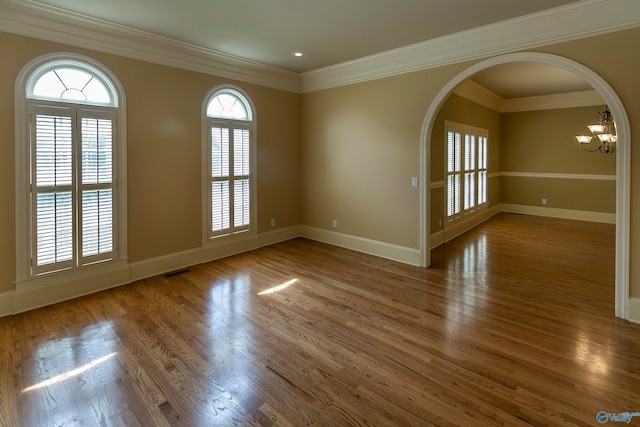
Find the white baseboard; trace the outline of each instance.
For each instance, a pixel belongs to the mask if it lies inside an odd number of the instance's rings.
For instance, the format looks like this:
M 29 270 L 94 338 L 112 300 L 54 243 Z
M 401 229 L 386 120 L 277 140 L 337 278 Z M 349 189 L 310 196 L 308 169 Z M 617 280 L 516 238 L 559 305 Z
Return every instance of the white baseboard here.
M 494 205 L 482 210 L 469 218 L 445 227 L 445 228 L 442 232 L 441 243 L 449 241 L 468 231 L 489 219 L 500 212 L 500 205 Z M 434 247 L 433 242 L 430 247 Z
M 613 224 L 616 224 L 616 213 L 611 213 L 595 212 L 574 210 L 546 207 L 509 204 L 502 203 L 500 206 L 500 210 L 504 212 L 557 218 Z
M 130 278 L 131 282 L 177 270 L 199 263 L 201 249 L 197 248 L 157 257 L 141 261 L 135 262 L 129 264 L 130 272 Z
M 12 314 L 19 313 L 68 300 L 126 284 L 130 282 L 129 275 L 129 269 L 126 264 L 119 268 L 106 270 L 98 272 L 89 276 L 82 276 L 73 278 L 69 280 L 48 283 L 44 285 L 18 289 L 12 292 L 13 294 Z
M 122 265 L 112 269 L 101 270 L 89 275 L 80 275 L 68 280 L 41 284 L 25 285 L 13 291 L 8 291 L 0 294 L 0 317 L 11 315 L 68 300 L 126 284 L 131 282 L 177 270 L 276 243 L 300 236 L 300 226 L 293 226 L 263 233 L 250 235 L 246 238 L 232 239 L 226 243 L 187 250 L 154 258 Z
M 134 281 L 217 259 L 302 236 L 306 238 L 416 266 L 420 266 L 420 250 L 308 226 L 301 225 L 270 231 L 216 246 L 193 249 L 129 264 L 119 268 L 101 272 L 90 277 L 81 277 L 76 279 L 0 293 L 0 317 L 22 312 L 126 284 Z M 501 211 L 537 215 L 539 211 L 533 207 L 503 204 L 486 210 L 484 214 L 464 223 L 469 229 Z M 543 207 L 545 216 L 564 215 L 557 217 L 596 221 L 592 215 L 576 214 L 581 211 L 561 211 Z M 640 298 L 629 298 L 629 321 L 640 323 Z M 445 241 L 445 232 L 439 231 L 431 236 L 431 248 L 435 247 Z M 452 238 L 450 233 L 446 233 L 448 238 Z
M 432 250 L 440 245 L 444 243 L 444 230 L 441 230 L 437 232 L 430 235 L 430 249 Z
M 258 235 L 259 241 L 259 246 L 262 247 L 267 246 L 278 243 L 296 238 L 301 236 L 300 225 L 297 225 L 289 227 L 266 232 L 261 233 Z
M 303 225 L 300 228 L 300 236 L 313 240 L 356 251 L 416 266 L 420 265 L 420 250 L 355 236 Z
M 636 323 L 640 323 L 640 298 L 636 297 L 631 297 L 630 296 L 629 300 L 628 321 Z
M 300 229 L 298 225 L 257 234 L 249 234 L 245 237 L 241 236 L 232 239 L 222 240 L 218 243 L 208 243 L 199 248 L 166 255 L 130 264 L 131 276 L 131 281 L 139 280 L 158 275 L 223 258 L 295 238 L 300 236 Z
M 9 291 L 0 293 L 0 317 L 8 316 L 15 313 L 14 308 L 14 303 L 15 291 Z

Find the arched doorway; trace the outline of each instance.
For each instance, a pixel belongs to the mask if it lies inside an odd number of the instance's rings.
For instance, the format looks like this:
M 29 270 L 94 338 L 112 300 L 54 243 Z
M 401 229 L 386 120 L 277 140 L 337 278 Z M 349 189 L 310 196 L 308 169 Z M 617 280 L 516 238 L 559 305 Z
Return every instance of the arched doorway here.
M 618 139 L 616 154 L 616 247 L 615 278 L 615 315 L 626 320 L 629 316 L 629 288 L 630 174 L 630 127 L 628 117 L 620 99 L 608 83 L 589 68 L 567 58 L 549 54 L 524 52 L 504 55 L 491 58 L 473 65 L 456 76 L 438 93 L 428 110 L 422 126 L 420 146 L 420 175 L 423 185 L 420 195 L 420 241 L 421 265 L 427 268 L 430 264 L 430 174 L 428 168 L 431 156 L 431 136 L 435 119 L 440 109 L 448 97 L 458 85 L 481 71 L 497 65 L 515 62 L 539 63 L 554 66 L 572 73 L 583 79 L 593 87 L 606 102 L 616 120 Z

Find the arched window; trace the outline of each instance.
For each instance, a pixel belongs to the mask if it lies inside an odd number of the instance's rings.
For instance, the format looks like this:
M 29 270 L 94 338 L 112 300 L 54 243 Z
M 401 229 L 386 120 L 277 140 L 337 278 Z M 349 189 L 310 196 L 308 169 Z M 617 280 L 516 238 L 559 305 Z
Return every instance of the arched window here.
M 18 281 L 42 277 L 48 273 L 70 271 L 124 259 L 126 250 L 124 224 L 125 201 L 124 188 L 124 130 L 117 127 L 124 114 L 122 103 L 123 91 L 116 89 L 117 80 L 106 69 L 88 58 L 72 55 L 56 55 L 40 58 L 25 67 L 18 78 L 16 100 L 18 113 L 16 142 L 18 151 L 17 178 L 17 190 L 20 200 L 16 206 L 18 218 L 26 217 L 27 221 L 18 221 Z
M 255 147 L 255 127 L 253 109 L 247 96 L 237 89 L 228 87 L 214 89 L 205 100 L 204 117 L 206 131 L 203 140 L 203 156 L 206 164 L 203 168 L 206 172 L 203 182 L 203 204 L 206 208 L 205 240 L 227 235 L 253 230 L 255 221 L 255 181 L 254 177 Z
M 118 97 L 114 86 L 104 74 L 96 68 L 86 63 L 74 60 L 55 60 L 43 64 L 31 73 L 27 85 L 27 98 L 32 99 L 49 100 L 61 102 L 97 105 L 118 107 Z

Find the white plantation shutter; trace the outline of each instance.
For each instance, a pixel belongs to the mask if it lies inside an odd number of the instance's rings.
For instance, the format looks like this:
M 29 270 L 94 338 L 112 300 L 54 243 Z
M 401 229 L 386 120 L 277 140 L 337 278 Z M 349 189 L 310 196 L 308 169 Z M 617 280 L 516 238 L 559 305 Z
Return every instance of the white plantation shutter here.
M 214 235 L 226 234 L 247 229 L 250 224 L 250 199 L 250 130 L 244 123 L 229 123 L 213 122 L 210 130 L 211 150 L 211 223 L 210 232 Z
M 478 140 L 478 203 L 479 205 L 483 204 L 487 202 L 487 184 L 488 186 L 487 177 L 487 136 L 480 136 Z
M 249 225 L 250 221 L 250 156 L 250 133 L 249 129 L 243 128 L 236 128 L 234 131 L 234 189 L 234 223 L 235 229 L 244 229 Z
M 71 192 L 56 192 L 46 193 L 36 194 L 36 258 L 37 266 L 45 270 L 45 266 L 51 266 L 57 269 L 71 267 L 73 258 L 73 209 Z
M 447 203 L 447 215 L 448 223 L 477 210 L 476 209 L 487 204 L 487 131 L 463 125 L 459 125 L 451 122 L 446 122 L 445 126 L 447 155 L 446 154 L 447 170 L 446 195 Z
M 207 195 L 210 205 L 207 237 L 211 238 L 249 230 L 252 224 L 252 191 L 253 186 L 252 161 L 252 134 L 251 111 L 245 99 L 237 92 L 230 90 L 225 90 L 212 97 L 206 107 L 208 135 L 206 149 L 210 158 L 208 165 L 208 178 L 210 191 Z
M 447 166 L 447 181 L 447 213 L 449 217 L 453 217 L 460 213 L 461 189 L 461 132 L 449 131 L 447 133 Z
M 73 268 L 113 257 L 114 244 L 113 179 L 113 113 L 102 111 L 90 111 L 75 107 L 61 108 L 34 106 L 32 110 L 32 151 L 34 155 L 32 173 L 32 226 L 33 232 L 32 275 Z
M 80 190 L 82 249 L 81 253 L 83 258 L 82 264 L 89 262 L 108 259 L 112 256 L 114 236 L 113 211 L 113 121 L 108 113 L 90 112 L 81 112 L 81 164 L 79 168 L 81 176 Z
M 464 193 L 463 197 L 464 201 L 463 208 L 466 211 L 474 208 L 475 204 L 476 172 L 475 167 L 476 163 L 475 150 L 476 139 L 474 135 L 465 134 L 464 157 Z
M 32 151 L 35 155 L 32 180 L 33 232 L 35 237 L 33 258 L 39 271 L 48 271 L 73 267 L 74 254 L 73 235 L 74 214 L 73 205 L 73 131 L 74 120 L 69 111 L 43 108 L 35 116 L 35 122 L 32 126 Z
M 220 126 L 215 126 L 210 129 L 211 137 L 211 229 L 211 233 L 220 233 L 230 229 L 231 225 L 230 218 L 230 188 L 229 184 L 230 178 L 230 146 L 231 142 L 229 128 Z

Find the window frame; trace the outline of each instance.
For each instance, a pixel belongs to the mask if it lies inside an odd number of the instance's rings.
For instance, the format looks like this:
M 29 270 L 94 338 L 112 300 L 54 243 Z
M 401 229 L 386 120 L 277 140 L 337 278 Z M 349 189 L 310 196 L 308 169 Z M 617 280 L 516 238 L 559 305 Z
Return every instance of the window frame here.
M 202 106 L 202 165 L 202 246 L 215 246 L 221 243 L 253 237 L 257 236 L 257 132 L 255 108 L 249 96 L 241 89 L 235 86 L 225 84 L 217 86 L 210 90 L 205 97 Z M 229 127 L 231 135 L 236 130 L 247 130 L 249 134 L 249 172 L 248 176 L 249 184 L 249 222 L 247 226 L 236 227 L 232 221 L 230 228 L 217 231 L 213 231 L 212 203 L 212 152 L 212 142 L 211 129 L 215 127 Z M 233 95 L 244 105 L 248 118 L 242 119 L 231 117 L 213 117 L 208 115 L 208 107 L 211 101 L 221 94 Z M 236 179 L 245 175 L 235 175 L 231 174 L 228 179 L 222 179 L 229 182 L 230 188 Z M 230 211 L 232 216 L 234 199 L 230 199 Z M 230 149 L 230 162 L 233 162 L 233 150 Z
M 451 224 L 467 218 L 488 207 L 488 152 L 489 130 L 449 121 L 445 121 L 444 132 L 445 153 L 444 160 L 445 186 L 445 212 L 446 224 Z M 459 154 L 454 158 L 454 162 L 457 167 L 454 171 L 449 171 L 449 133 L 460 134 Z M 458 175 L 459 191 L 457 204 L 458 210 L 450 214 L 450 185 L 451 177 Z M 468 137 L 472 137 L 473 158 L 467 158 L 467 145 Z M 468 191 L 469 181 L 473 181 L 472 186 L 472 192 Z M 479 188 L 484 180 L 484 189 Z M 479 157 L 484 153 L 484 158 Z
M 126 102 L 124 90 L 117 78 L 108 68 L 89 57 L 70 53 L 50 53 L 34 59 L 24 66 L 18 75 L 15 86 L 15 108 L 16 220 L 16 289 L 21 290 L 73 280 L 99 273 L 120 270 L 127 264 L 127 239 L 126 132 Z M 77 126 L 72 144 L 76 156 L 81 143 L 79 126 L 86 112 L 93 112 L 102 117 L 108 116 L 112 123 L 111 171 L 113 244 L 113 256 L 108 259 L 98 256 L 83 264 L 74 264 L 66 269 L 39 270 L 35 266 L 35 218 L 32 214 L 32 205 L 35 195 L 31 195 L 33 163 L 36 157 L 33 151 L 31 122 L 35 119 L 34 110 L 53 110 L 76 115 L 75 122 Z M 105 87 L 110 97 L 110 103 L 81 102 L 33 96 L 33 88 L 40 77 L 50 70 L 62 67 L 80 69 L 96 77 Z M 74 251 L 82 247 L 82 233 L 77 233 L 73 238 Z M 73 200 L 74 211 L 81 208 L 79 200 Z M 83 224 L 73 224 L 78 230 Z M 79 260 L 79 253 L 74 257 Z M 81 178 L 75 174 L 75 179 Z

